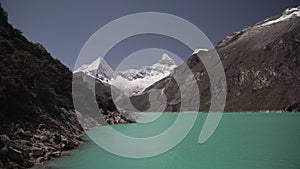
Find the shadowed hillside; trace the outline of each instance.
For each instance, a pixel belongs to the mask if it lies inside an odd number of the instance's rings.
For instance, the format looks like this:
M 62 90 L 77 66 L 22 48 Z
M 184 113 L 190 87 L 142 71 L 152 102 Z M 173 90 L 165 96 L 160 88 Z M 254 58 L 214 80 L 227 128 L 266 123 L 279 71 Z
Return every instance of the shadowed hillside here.
M 14 28 L 7 22 L 7 14 L 0 6 L 0 103 L 1 107 L 0 112 L 0 168 L 18 168 L 29 167 L 36 163 L 40 163 L 53 157 L 61 156 L 63 150 L 68 150 L 72 149 L 80 143 L 81 127 L 77 120 L 76 114 L 73 108 L 71 91 L 72 83 L 72 72 L 59 61 L 55 59 L 39 44 L 34 44 L 28 40 L 23 36 L 21 31 Z

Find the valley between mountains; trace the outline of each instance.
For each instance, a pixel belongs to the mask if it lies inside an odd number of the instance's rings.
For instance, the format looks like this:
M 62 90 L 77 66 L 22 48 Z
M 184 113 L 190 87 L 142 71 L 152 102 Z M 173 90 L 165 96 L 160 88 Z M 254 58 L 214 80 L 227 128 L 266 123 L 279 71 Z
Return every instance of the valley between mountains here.
M 235 32 L 228 36 L 213 49 L 209 50 L 197 49 L 185 63 L 176 67 L 171 58 L 165 59 L 168 60 L 164 66 L 158 66 L 157 71 L 154 65 L 141 70 L 131 70 L 120 72 L 116 72 L 114 76 L 111 70 L 109 74 L 103 68 L 109 67 L 103 59 L 95 76 L 98 81 L 101 81 L 95 85 L 113 85 L 115 86 L 131 97 L 132 104 L 140 111 L 146 111 L 150 107 L 149 96 L 152 90 L 160 89 L 167 98 L 167 102 L 166 112 L 178 112 L 181 104 L 181 99 L 180 90 L 173 77 L 180 76 L 181 69 L 192 69 L 193 75 L 197 81 L 199 88 L 199 94 L 201 99 L 199 111 L 207 112 L 209 110 L 212 87 L 209 81 L 207 71 L 200 59 L 202 57 L 209 57 L 217 53 L 220 58 L 223 65 L 226 77 L 227 87 L 227 99 L 225 108 L 225 112 L 266 111 L 299 111 L 300 99 L 298 96 L 300 88 L 300 67 L 299 46 L 300 32 L 300 7 L 288 9 L 278 16 L 267 19 L 252 26 L 246 27 L 239 32 Z M 82 72 L 87 76 L 93 75 L 94 70 L 88 71 L 88 69 L 83 70 L 80 69 L 74 72 Z M 221 88 L 221 84 L 215 84 L 214 90 Z M 164 62 L 164 55 L 159 63 Z M 84 67 L 93 67 L 94 63 L 90 65 Z M 187 81 L 185 86 L 189 86 L 189 81 Z M 101 94 L 101 90 L 95 93 Z M 146 81 L 150 77 L 151 81 Z
M 119 94 L 117 98 L 121 106 L 126 106 L 127 102 L 122 102 L 122 98 L 129 98 L 134 107 L 142 112 L 147 111 L 150 106 L 149 95 L 154 90 L 160 90 L 161 94 L 166 96 L 167 102 L 164 112 L 179 112 L 182 98 L 186 94 L 181 92 L 173 77 L 179 74 L 185 67 L 181 65 L 176 65 L 173 59 L 166 54 L 162 53 L 161 59 L 152 65 L 146 65 L 141 69 L 134 69 L 114 72 L 104 60 L 99 58 L 90 64 L 83 65 L 73 72 L 58 60 L 53 58 L 50 54 L 41 44 L 31 42 L 24 37 L 21 31 L 13 27 L 8 21 L 7 13 L 0 6 L 0 106 L 0 168 L 11 169 L 28 168 L 54 158 L 66 155 L 68 151 L 73 149 L 84 143 L 83 136 L 84 129 L 105 125 L 134 123 L 139 115 L 116 106 L 112 97 L 111 91 L 112 85 Z M 226 77 L 227 89 L 227 99 L 224 112 L 265 112 L 269 111 L 300 112 L 300 7 L 287 9 L 281 14 L 245 28 L 228 36 L 213 49 L 202 50 L 196 49 L 185 63 L 192 72 L 198 84 L 200 98 L 200 112 L 207 112 L 211 104 L 209 99 L 213 96 L 217 97 L 219 93 L 211 93 L 212 89 L 218 90 L 222 83 L 211 86 L 207 72 L 200 59 L 202 57 L 209 57 L 217 52 L 223 65 Z M 82 108 L 78 109 L 74 107 L 72 95 L 72 88 L 78 91 L 74 93 L 79 99 Z M 189 86 L 189 81 L 186 81 L 185 86 Z M 98 109 L 92 108 L 95 103 Z

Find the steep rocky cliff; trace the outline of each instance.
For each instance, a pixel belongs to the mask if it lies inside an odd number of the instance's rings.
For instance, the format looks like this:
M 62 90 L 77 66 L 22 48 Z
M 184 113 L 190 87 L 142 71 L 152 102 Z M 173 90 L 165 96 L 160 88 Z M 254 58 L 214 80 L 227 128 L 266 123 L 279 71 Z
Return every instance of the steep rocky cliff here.
M 72 72 L 57 60 L 52 57 L 40 44 L 35 44 L 29 41 L 22 35 L 21 31 L 14 28 L 7 22 L 7 14 L 0 6 L 0 106 L 0 168 L 20 168 L 29 167 L 37 163 L 40 163 L 53 157 L 61 156 L 63 151 L 72 149 L 81 142 L 81 132 L 82 130 L 73 107 L 71 91 L 72 83 Z

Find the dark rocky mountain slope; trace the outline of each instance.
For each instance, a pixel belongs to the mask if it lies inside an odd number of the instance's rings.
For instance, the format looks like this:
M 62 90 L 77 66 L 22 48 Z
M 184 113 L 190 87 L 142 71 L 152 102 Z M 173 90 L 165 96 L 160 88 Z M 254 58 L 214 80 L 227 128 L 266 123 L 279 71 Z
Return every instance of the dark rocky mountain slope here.
M 112 98 L 111 91 L 111 85 L 107 83 L 104 83 L 100 80 L 82 72 L 77 72 L 73 74 L 73 99 L 75 107 L 79 114 L 81 118 L 79 119 L 83 127 L 87 129 L 93 127 L 103 125 L 123 124 L 127 123 L 131 123 L 135 122 L 135 117 L 127 112 L 120 112 L 116 107 Z M 92 92 L 94 88 L 94 93 Z
M 229 112 L 250 111 L 267 111 L 271 110 L 286 111 L 299 111 L 300 99 L 300 21 L 300 7 L 287 10 L 282 14 L 259 23 L 251 27 L 247 27 L 240 31 L 232 34 L 218 44 L 216 48 L 222 62 L 226 76 L 227 88 L 227 99 L 225 107 L 225 111 Z M 175 112 L 179 110 L 181 96 L 177 84 L 172 78 L 177 72 L 174 74 L 157 82 L 145 90 L 141 95 L 130 98 L 137 109 L 141 110 L 145 110 L 149 107 L 148 96 L 152 89 L 159 89 L 163 90 L 169 102 L 165 111 L 173 111 Z M 195 53 L 185 62 L 193 72 L 198 84 L 200 93 L 200 111 L 208 111 L 210 106 L 211 88 L 208 75 L 202 63 Z M 213 54 L 213 50 L 205 52 L 205 51 L 198 52 L 199 57 L 208 57 Z M 285 18 L 284 20 L 277 22 L 281 18 Z M 177 70 L 182 69 L 180 65 Z
M 81 133 L 82 129 L 77 119 L 72 102 L 72 72 L 57 60 L 52 57 L 40 44 L 34 44 L 30 42 L 22 35 L 21 31 L 14 28 L 7 22 L 7 14 L 0 6 L 0 103 L 1 107 L 0 112 L 0 168 L 20 168 L 29 167 L 37 163 L 40 163 L 53 157 L 57 157 L 62 155 L 62 151 L 71 149 L 81 143 Z

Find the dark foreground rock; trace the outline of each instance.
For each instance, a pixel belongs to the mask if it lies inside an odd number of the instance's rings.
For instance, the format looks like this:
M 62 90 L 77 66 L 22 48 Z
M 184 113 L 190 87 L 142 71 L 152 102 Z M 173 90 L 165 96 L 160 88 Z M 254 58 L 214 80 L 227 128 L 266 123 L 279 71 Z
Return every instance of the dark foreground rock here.
M 121 113 L 116 110 L 111 99 L 99 93 L 99 106 L 100 110 L 93 111 L 89 109 L 89 100 L 82 98 L 87 109 L 80 110 L 81 113 L 75 111 L 72 96 L 72 87 L 73 73 L 58 60 L 53 58 L 41 44 L 29 42 L 23 35 L 21 31 L 13 27 L 8 21 L 7 13 L 0 7 L 0 168 L 11 169 L 27 168 L 55 157 L 59 157 L 67 153 L 64 152 L 74 149 L 82 143 L 82 123 L 84 128 L 88 128 L 106 124 L 119 124 L 132 122 L 130 118 Z M 78 84 L 84 84 L 80 79 Z M 94 96 L 92 101 L 95 101 Z
M 26 168 L 31 167 L 36 164 L 41 164 L 45 161 L 58 157 L 62 156 L 64 151 L 72 150 L 77 147 L 83 143 L 82 137 L 83 137 L 81 128 L 78 126 L 72 124 L 68 125 L 63 124 L 63 121 L 59 122 L 47 117 L 41 120 L 39 124 L 33 122 L 29 124 L 29 122 L 25 123 L 21 121 L 13 122 L 2 121 L 1 125 L 0 140 L 0 168 Z M 74 114 L 70 116 L 75 117 L 75 112 L 69 112 Z M 76 124 L 79 122 L 74 121 L 74 124 Z
M 0 169 L 18 169 L 27 168 L 55 157 L 61 156 L 63 151 L 70 150 L 76 147 L 82 143 L 82 130 L 73 107 L 71 94 L 72 90 L 72 72 L 65 66 L 55 59 L 39 44 L 30 42 L 23 36 L 21 31 L 14 28 L 7 22 L 7 13 L 0 7 Z
M 294 104 L 288 107 L 286 111 L 291 112 L 300 112 L 300 103 L 295 103 L 297 104 Z

